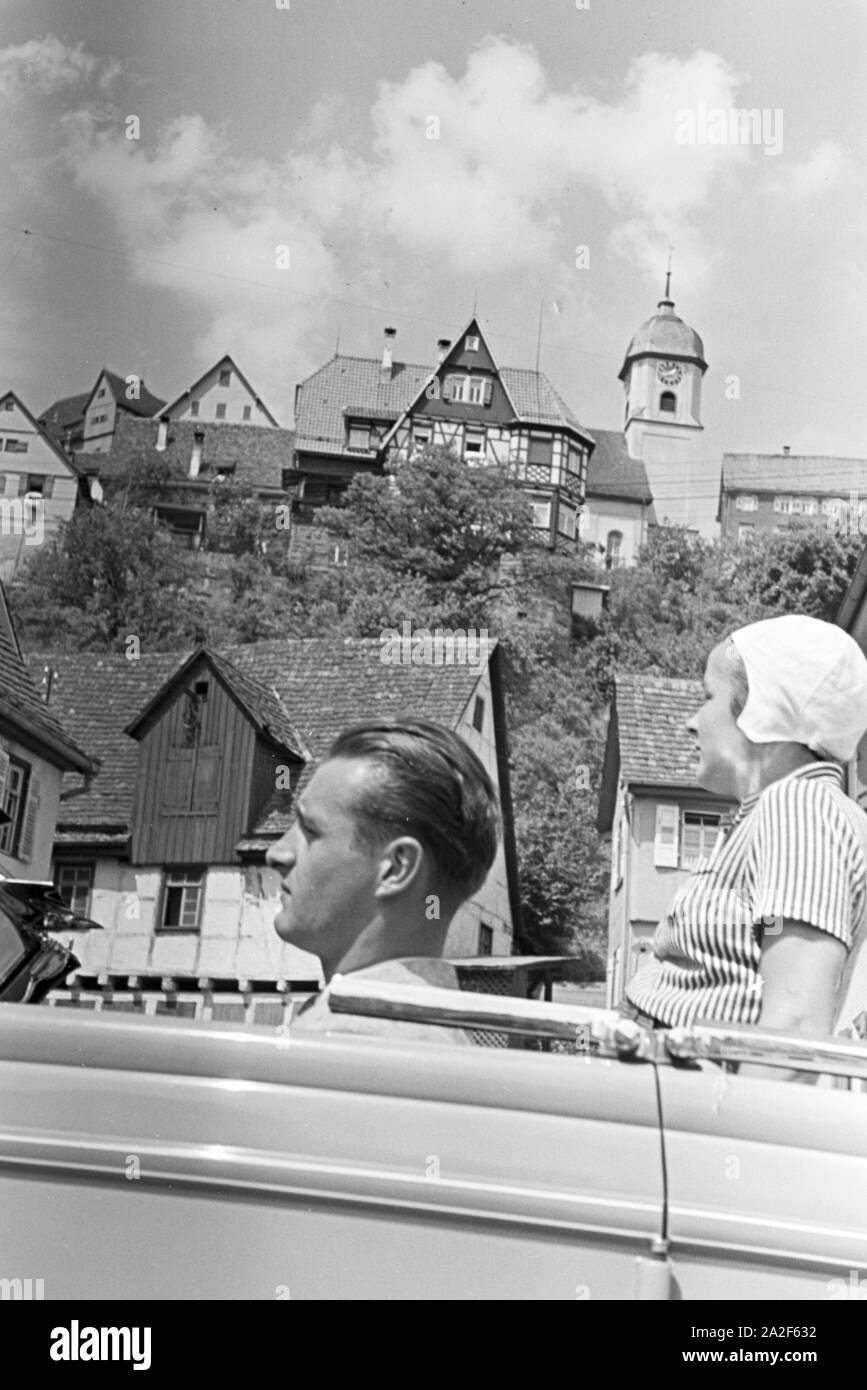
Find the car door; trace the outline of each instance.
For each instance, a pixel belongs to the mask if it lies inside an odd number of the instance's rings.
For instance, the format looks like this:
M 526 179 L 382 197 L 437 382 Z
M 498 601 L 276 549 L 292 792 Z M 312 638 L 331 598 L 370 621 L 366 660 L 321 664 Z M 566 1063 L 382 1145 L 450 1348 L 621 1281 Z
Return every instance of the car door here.
M 668 1229 L 673 1274 L 683 1299 L 828 1299 L 867 1296 L 867 1094 L 785 1080 L 761 1080 L 726 1073 L 708 1062 L 698 1068 L 661 1064 L 659 1069 L 668 1187 Z
M 43 1279 L 46 1298 L 623 1299 L 661 1295 L 653 1249 L 663 1227 L 662 1161 L 653 1069 L 650 1065 L 494 1048 L 460 1048 L 357 1037 L 276 1037 L 266 1031 L 156 1019 L 77 1015 L 9 1005 L 0 1010 L 0 1225 L 1 1277 Z

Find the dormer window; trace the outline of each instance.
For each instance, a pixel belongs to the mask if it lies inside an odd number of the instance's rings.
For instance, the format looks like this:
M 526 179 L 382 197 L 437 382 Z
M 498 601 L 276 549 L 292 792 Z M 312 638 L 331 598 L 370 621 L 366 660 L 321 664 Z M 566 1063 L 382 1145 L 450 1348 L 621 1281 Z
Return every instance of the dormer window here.
M 661 393 L 659 400 L 659 409 L 661 413 L 676 413 L 676 394 L 672 391 L 665 391 Z
M 480 344 L 480 339 L 478 335 L 467 335 L 465 345 L 466 350 L 475 352 L 479 350 Z
M 349 427 L 348 446 L 350 449 L 363 450 L 369 450 L 371 446 L 371 428 L 369 424 L 359 423 L 353 423 Z

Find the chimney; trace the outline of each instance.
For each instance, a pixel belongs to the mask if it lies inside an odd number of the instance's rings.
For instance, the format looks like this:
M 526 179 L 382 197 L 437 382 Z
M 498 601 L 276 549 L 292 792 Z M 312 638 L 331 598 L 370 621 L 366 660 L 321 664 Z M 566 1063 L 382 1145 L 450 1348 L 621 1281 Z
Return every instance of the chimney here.
M 396 332 L 394 328 L 386 327 L 384 331 L 384 338 L 383 351 L 380 374 L 380 381 L 384 383 L 391 381 L 393 366 L 393 349 Z
M 783 456 L 790 456 L 790 446 L 785 444 L 782 448 L 782 452 Z
M 451 345 L 451 340 L 444 338 L 440 338 L 437 342 L 438 358 L 438 362 L 440 365 L 444 361 L 449 349 Z
M 161 452 L 166 450 L 167 442 L 167 436 L 169 420 L 169 415 L 161 415 L 159 418 L 158 432 L 156 444 L 156 450 Z
M 197 477 L 200 471 L 202 459 L 202 446 L 204 438 L 204 430 L 200 428 L 196 428 L 194 432 L 194 439 L 189 468 L 189 476 L 193 478 Z

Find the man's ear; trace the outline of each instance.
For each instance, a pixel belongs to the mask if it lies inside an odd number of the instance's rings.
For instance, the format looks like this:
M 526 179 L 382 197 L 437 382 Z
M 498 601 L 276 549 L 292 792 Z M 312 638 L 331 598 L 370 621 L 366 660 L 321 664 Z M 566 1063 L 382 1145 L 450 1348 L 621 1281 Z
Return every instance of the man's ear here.
M 378 898 L 390 898 L 407 891 L 413 884 L 417 883 L 424 870 L 425 852 L 420 842 L 415 837 L 405 836 L 391 841 L 380 854 L 375 893 Z

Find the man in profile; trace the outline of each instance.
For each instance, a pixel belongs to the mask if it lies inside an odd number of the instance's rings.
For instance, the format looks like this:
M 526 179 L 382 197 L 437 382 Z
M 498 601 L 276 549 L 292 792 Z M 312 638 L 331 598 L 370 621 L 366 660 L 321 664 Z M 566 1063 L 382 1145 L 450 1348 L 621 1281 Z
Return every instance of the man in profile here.
M 385 1034 L 443 1042 L 468 1040 L 459 1030 L 332 1013 L 328 1005 L 328 983 L 336 975 L 458 988 L 457 972 L 441 959 L 450 922 L 459 906 L 482 886 L 495 858 L 500 820 L 494 788 L 481 762 L 457 734 L 429 720 L 379 720 L 357 725 L 339 735 L 298 800 L 290 830 L 267 852 L 267 863 L 281 873 L 281 905 L 274 923 L 280 938 L 320 957 L 327 989 L 298 1012 L 291 1028 Z

